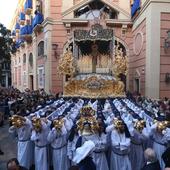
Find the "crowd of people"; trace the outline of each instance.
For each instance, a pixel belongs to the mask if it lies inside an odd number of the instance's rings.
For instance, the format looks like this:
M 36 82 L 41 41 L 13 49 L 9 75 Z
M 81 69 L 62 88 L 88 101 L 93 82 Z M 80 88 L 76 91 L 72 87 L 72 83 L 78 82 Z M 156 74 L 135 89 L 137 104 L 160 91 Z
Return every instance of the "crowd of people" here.
M 76 98 L 63 98 L 58 96 L 48 95 L 42 90 L 32 92 L 27 89 L 23 94 L 15 89 L 0 93 L 0 101 L 5 100 L 4 103 L 8 103 L 9 108 L 8 112 L 11 117 L 10 121 L 11 125 L 8 131 L 18 137 L 18 153 L 17 157 L 20 165 L 29 169 L 35 165 L 35 170 L 51 170 L 49 169 L 60 170 L 76 169 L 83 170 L 153 170 L 163 170 L 170 167 L 170 153 L 169 149 L 170 141 L 170 118 L 169 109 L 170 103 L 168 99 L 160 100 L 152 100 L 140 95 L 133 95 L 128 92 L 127 97 L 123 98 L 94 99 Z
M 0 88 L 0 109 L 4 111 L 5 115 L 8 116 L 14 114 L 23 114 L 33 112 L 37 110 L 37 107 L 41 105 L 43 108 L 46 104 L 46 101 L 53 100 L 59 96 L 57 95 L 50 95 L 45 92 L 44 89 L 43 89 L 32 91 L 26 88 L 24 92 L 22 92 L 17 89 L 10 87 L 12 88 Z
M 58 94 L 54 96 L 55 95 L 50 95 L 48 94 L 42 89 L 34 91 L 28 90 L 30 89 L 26 89 L 24 90 L 26 91 L 22 92 L 17 89 L 12 87 L 8 88 L 0 87 L 0 126 L 2 126 L 4 121 L 4 117 L 7 118 L 12 115 L 17 114 L 24 116 L 30 114 L 28 113 L 33 112 L 37 110 L 39 105 L 43 106 L 42 107 L 46 105 L 46 101 L 53 100 L 55 100 L 55 98 L 58 98 Z M 0 155 L 2 155 L 5 153 L 1 150 L 1 146 L 0 148 Z

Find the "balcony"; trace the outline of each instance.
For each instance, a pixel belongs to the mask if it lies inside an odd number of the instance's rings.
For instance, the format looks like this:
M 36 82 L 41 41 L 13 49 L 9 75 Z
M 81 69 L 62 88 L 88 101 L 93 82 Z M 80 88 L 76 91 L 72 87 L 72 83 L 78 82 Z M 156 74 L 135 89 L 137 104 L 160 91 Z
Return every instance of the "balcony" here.
M 20 32 L 20 24 L 18 23 L 16 23 L 15 28 L 15 32 L 18 33 Z
M 23 39 L 24 40 L 28 43 L 31 43 L 32 41 L 32 31 L 33 33 L 32 25 L 26 25 L 22 27 L 20 33 L 20 35 Z
M 19 49 L 22 45 L 23 48 L 24 44 L 24 40 L 22 39 L 18 39 L 15 44 L 15 48 Z
M 33 30 L 36 34 L 41 32 L 42 31 L 42 27 L 41 23 L 45 20 L 44 19 L 43 13 L 42 15 L 39 11 L 35 11 L 35 17 L 33 19 Z
M 25 14 L 27 15 L 31 15 L 32 9 L 32 0 L 26 0 L 24 7 Z
M 19 16 L 19 21 L 20 25 L 24 25 L 25 23 L 25 15 L 22 11 Z

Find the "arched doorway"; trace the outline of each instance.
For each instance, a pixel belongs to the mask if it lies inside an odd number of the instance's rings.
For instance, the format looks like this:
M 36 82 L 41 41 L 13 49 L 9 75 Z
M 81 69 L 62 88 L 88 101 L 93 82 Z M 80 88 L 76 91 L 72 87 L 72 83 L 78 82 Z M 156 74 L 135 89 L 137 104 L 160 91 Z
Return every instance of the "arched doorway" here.
M 136 69 L 134 77 L 134 92 L 138 94 L 140 93 L 140 77 L 141 77 L 140 73 L 138 69 Z
M 34 90 L 34 82 L 33 69 L 33 55 L 31 52 L 29 55 L 29 86 L 30 90 Z

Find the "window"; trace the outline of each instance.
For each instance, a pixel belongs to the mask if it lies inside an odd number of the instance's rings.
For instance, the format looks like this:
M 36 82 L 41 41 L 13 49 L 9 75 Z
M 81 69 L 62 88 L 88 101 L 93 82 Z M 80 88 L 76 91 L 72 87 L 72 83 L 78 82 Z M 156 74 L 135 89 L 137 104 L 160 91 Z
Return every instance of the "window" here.
M 18 71 L 18 85 L 21 86 L 21 66 L 19 66 Z
M 23 85 L 26 85 L 26 71 L 24 71 L 23 74 Z
M 4 69 L 6 70 L 10 70 L 10 63 L 6 62 L 5 64 L 4 62 Z
M 139 78 L 135 78 L 135 91 L 138 93 L 140 93 L 140 79 Z
M 33 67 L 33 55 L 34 54 L 30 53 L 29 58 L 29 63 L 30 67 Z
M 23 57 L 23 62 L 25 65 L 26 61 L 26 54 L 24 54 Z
M 44 77 L 45 79 L 44 72 L 44 67 L 42 66 L 38 68 L 38 88 L 44 88 Z
M 41 41 L 38 45 L 38 57 L 45 55 L 44 54 L 44 41 Z
M 2 63 L 1 66 L 4 71 L 5 69 L 5 63 Z
M 118 12 L 102 2 L 95 0 L 91 2 L 85 6 L 79 9 L 74 12 L 74 16 L 77 18 L 92 20 L 97 19 L 117 19 L 118 15 Z

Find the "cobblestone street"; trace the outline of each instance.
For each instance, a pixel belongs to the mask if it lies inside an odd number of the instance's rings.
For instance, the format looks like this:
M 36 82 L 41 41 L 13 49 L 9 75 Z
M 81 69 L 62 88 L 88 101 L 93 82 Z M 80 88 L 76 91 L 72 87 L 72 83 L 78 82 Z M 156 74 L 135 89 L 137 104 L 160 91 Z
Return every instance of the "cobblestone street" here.
M 4 153 L 4 155 L 0 155 L 0 170 L 6 170 L 6 162 L 10 159 L 16 157 L 16 139 L 13 138 L 8 132 L 8 130 L 9 126 L 7 122 L 6 121 L 3 127 L 0 127 L 0 145 L 1 149 Z

